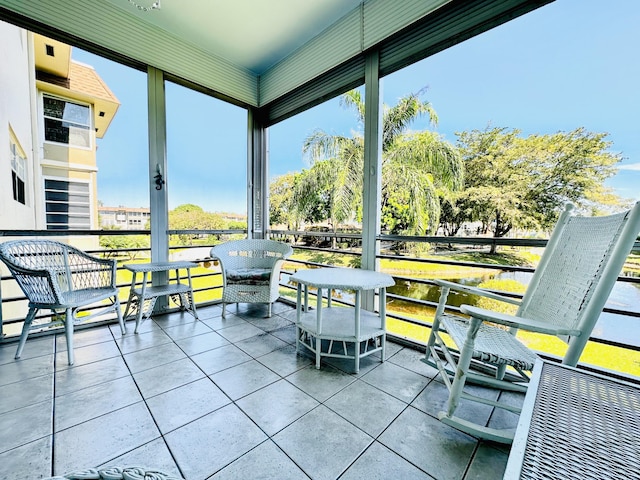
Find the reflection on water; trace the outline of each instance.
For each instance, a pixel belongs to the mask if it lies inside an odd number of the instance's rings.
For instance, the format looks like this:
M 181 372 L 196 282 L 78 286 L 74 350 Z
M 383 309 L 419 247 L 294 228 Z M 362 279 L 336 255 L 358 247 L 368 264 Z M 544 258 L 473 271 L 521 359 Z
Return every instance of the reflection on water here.
M 607 340 L 633 345 L 640 346 L 640 319 L 626 316 L 607 313 L 603 313 L 593 331 L 591 336 Z M 617 282 L 607 302 L 607 307 L 632 311 L 640 313 L 640 285 Z M 440 287 L 413 282 L 404 282 L 398 281 L 395 286 L 389 288 L 387 292 L 424 301 L 438 302 L 440 294 Z M 492 279 L 511 279 L 528 286 L 532 274 L 527 272 L 504 272 L 496 271 L 496 273 L 475 277 L 448 279 L 443 279 L 469 286 L 475 286 Z M 465 304 L 475 305 L 477 299 L 464 293 L 451 292 L 448 303 L 456 307 Z M 410 313 L 418 313 L 423 307 L 407 304 L 402 304 L 402 311 Z

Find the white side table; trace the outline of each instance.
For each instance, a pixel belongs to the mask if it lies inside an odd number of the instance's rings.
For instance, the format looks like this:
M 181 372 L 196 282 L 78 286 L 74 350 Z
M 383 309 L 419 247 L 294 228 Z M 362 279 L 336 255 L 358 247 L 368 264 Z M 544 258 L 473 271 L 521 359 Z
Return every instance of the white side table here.
M 383 362 L 385 360 L 386 326 L 386 287 L 396 284 L 391 276 L 383 273 L 360 269 L 342 268 L 319 268 L 321 269 L 300 270 L 290 278 L 297 283 L 296 348 L 298 352 L 303 345 L 316 355 L 316 368 L 320 368 L 321 357 L 328 357 L 353 359 L 356 373 L 358 372 L 361 358 L 380 351 Z M 355 291 L 355 307 L 332 307 L 331 293 L 333 289 Z M 379 314 L 361 309 L 361 292 L 379 289 Z M 317 304 L 315 312 L 309 312 L 308 307 L 309 286 L 317 289 Z M 322 306 L 323 288 L 328 291 L 326 308 Z M 304 302 L 301 296 L 304 285 Z
M 124 316 L 125 320 L 131 309 L 132 314 L 136 310 L 136 324 L 134 333 L 138 333 L 138 328 L 143 319 L 148 319 L 151 315 L 158 297 L 163 296 L 169 296 L 177 305 L 180 301 L 181 309 L 188 311 L 198 320 L 194 299 L 190 269 L 199 265 L 189 261 L 175 261 L 173 262 L 158 262 L 123 265 L 133 273 L 129 296 Z M 167 285 L 151 286 L 148 281 L 148 274 L 153 272 L 168 271 L 175 270 L 175 279 L 168 279 Z M 181 283 L 180 269 L 186 270 L 187 278 L 187 283 Z M 138 272 L 143 274 L 142 284 L 141 288 L 136 288 Z

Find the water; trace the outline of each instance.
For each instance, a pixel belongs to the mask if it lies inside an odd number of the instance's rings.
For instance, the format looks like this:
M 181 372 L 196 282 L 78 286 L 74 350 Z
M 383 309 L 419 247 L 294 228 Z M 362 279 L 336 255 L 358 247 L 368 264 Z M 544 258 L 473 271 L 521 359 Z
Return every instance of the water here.
M 640 318 L 632 317 L 603 312 L 600 317 L 591 335 L 592 337 L 636 346 L 640 346 Z M 640 312 L 640 285 L 636 284 L 617 282 L 607 302 L 606 307 L 626 310 Z M 389 288 L 387 292 L 426 301 L 438 302 L 440 293 L 439 287 L 411 282 L 399 282 L 396 286 Z M 515 280 L 527 286 L 532 274 L 525 272 L 497 272 L 476 277 L 450 279 L 448 280 L 470 286 L 474 286 L 491 279 L 508 279 Z M 472 303 L 467 295 L 451 292 L 448 303 L 455 306 L 459 306 L 464 303 Z

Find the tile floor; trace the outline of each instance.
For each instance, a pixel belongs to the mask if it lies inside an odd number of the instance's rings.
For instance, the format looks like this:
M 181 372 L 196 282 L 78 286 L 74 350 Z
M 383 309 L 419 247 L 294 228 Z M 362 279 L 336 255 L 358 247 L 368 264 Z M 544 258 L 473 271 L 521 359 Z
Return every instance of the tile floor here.
M 363 360 L 359 374 L 354 375 L 349 364 L 332 360 L 316 370 L 311 359 L 295 352 L 294 308 L 277 302 L 272 319 L 264 318 L 267 309 L 260 306 L 231 306 L 226 319 L 222 319 L 220 306 L 199 309 L 200 322 L 184 312 L 155 317 L 144 323 L 138 335 L 133 334 L 133 324 L 128 323 L 128 334 L 122 337 L 117 324 L 79 331 L 75 335 L 75 366 L 68 368 L 64 335 L 28 339 L 21 361 L 13 361 L 16 344 L 0 346 L 0 480 L 28 480 L 60 475 L 88 467 L 141 465 L 156 468 L 189 480 L 250 478 L 257 479 L 501 479 L 509 453 L 506 447 L 480 441 L 438 422 L 436 415 L 446 399 L 446 387 L 433 379 L 435 371 L 418 360 L 422 353 L 389 342 L 387 362 L 371 357 Z M 516 424 L 516 416 L 492 415 L 492 408 L 476 407 L 463 411 L 469 417 L 490 419 L 491 424 Z

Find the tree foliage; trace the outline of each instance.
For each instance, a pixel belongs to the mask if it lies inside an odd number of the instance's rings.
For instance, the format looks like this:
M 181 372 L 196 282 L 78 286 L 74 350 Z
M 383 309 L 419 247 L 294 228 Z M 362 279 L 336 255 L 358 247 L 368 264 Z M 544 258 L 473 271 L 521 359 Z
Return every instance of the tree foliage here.
M 295 189 L 296 179 L 300 174 L 291 172 L 275 178 L 270 185 L 269 201 L 270 209 L 270 218 L 269 220 L 271 225 L 286 225 L 288 229 L 296 229 L 298 224 L 295 209 L 292 201 L 293 197 L 291 193 Z
M 145 235 L 100 235 L 99 240 L 100 246 L 107 251 L 107 257 L 116 257 L 121 255 L 126 255 L 129 261 L 134 261 L 140 252 L 132 249 L 147 248 L 149 247 L 149 238 Z M 117 252 L 120 250 L 127 250 L 124 252 Z
M 570 201 L 583 210 L 592 210 L 604 200 L 615 203 L 618 199 L 604 186 L 604 181 L 616 172 L 615 166 L 621 159 L 620 155 L 608 151 L 611 145 L 606 139 L 607 133 L 590 133 L 581 128 L 571 131 L 545 135 L 535 134 L 521 138 L 519 129 L 489 128 L 482 131 L 476 130 L 458 133 L 458 145 L 461 151 L 466 171 L 466 180 L 464 192 L 454 198 L 451 214 L 462 214 L 468 221 L 479 221 L 491 231 L 494 237 L 502 237 L 514 228 L 533 229 L 547 229 L 552 227 L 564 205 Z
M 220 215 L 214 213 L 206 212 L 199 206 L 191 204 L 184 204 L 177 207 L 169 212 L 169 229 L 176 230 L 216 230 L 224 228 L 224 221 Z M 184 233 L 172 237 L 176 237 L 182 245 L 193 245 L 193 240 L 201 236 L 198 234 L 190 234 Z
M 382 122 L 382 228 L 392 233 L 422 234 L 437 229 L 439 210 L 438 193 L 440 189 L 454 189 L 462 186 L 463 171 L 461 160 L 455 147 L 442 139 L 438 134 L 429 131 L 409 132 L 409 128 L 419 117 L 426 116 L 432 124 L 437 121 L 436 113 L 428 102 L 419 100 L 423 91 L 401 98 L 397 104 L 391 107 L 384 106 Z M 350 137 L 331 135 L 321 130 L 316 130 L 304 140 L 303 151 L 312 166 L 303 171 L 293 184 L 290 205 L 301 221 L 313 222 L 326 221 L 336 230 L 339 224 L 352 220 L 361 220 L 364 154 L 364 138 L 362 132 L 356 132 Z M 344 107 L 353 109 L 362 128 L 364 121 L 365 107 L 359 91 L 351 91 L 342 96 L 341 102 Z M 274 182 L 271 192 L 276 194 L 283 184 Z M 283 209 L 277 206 L 272 211 L 276 217 Z

